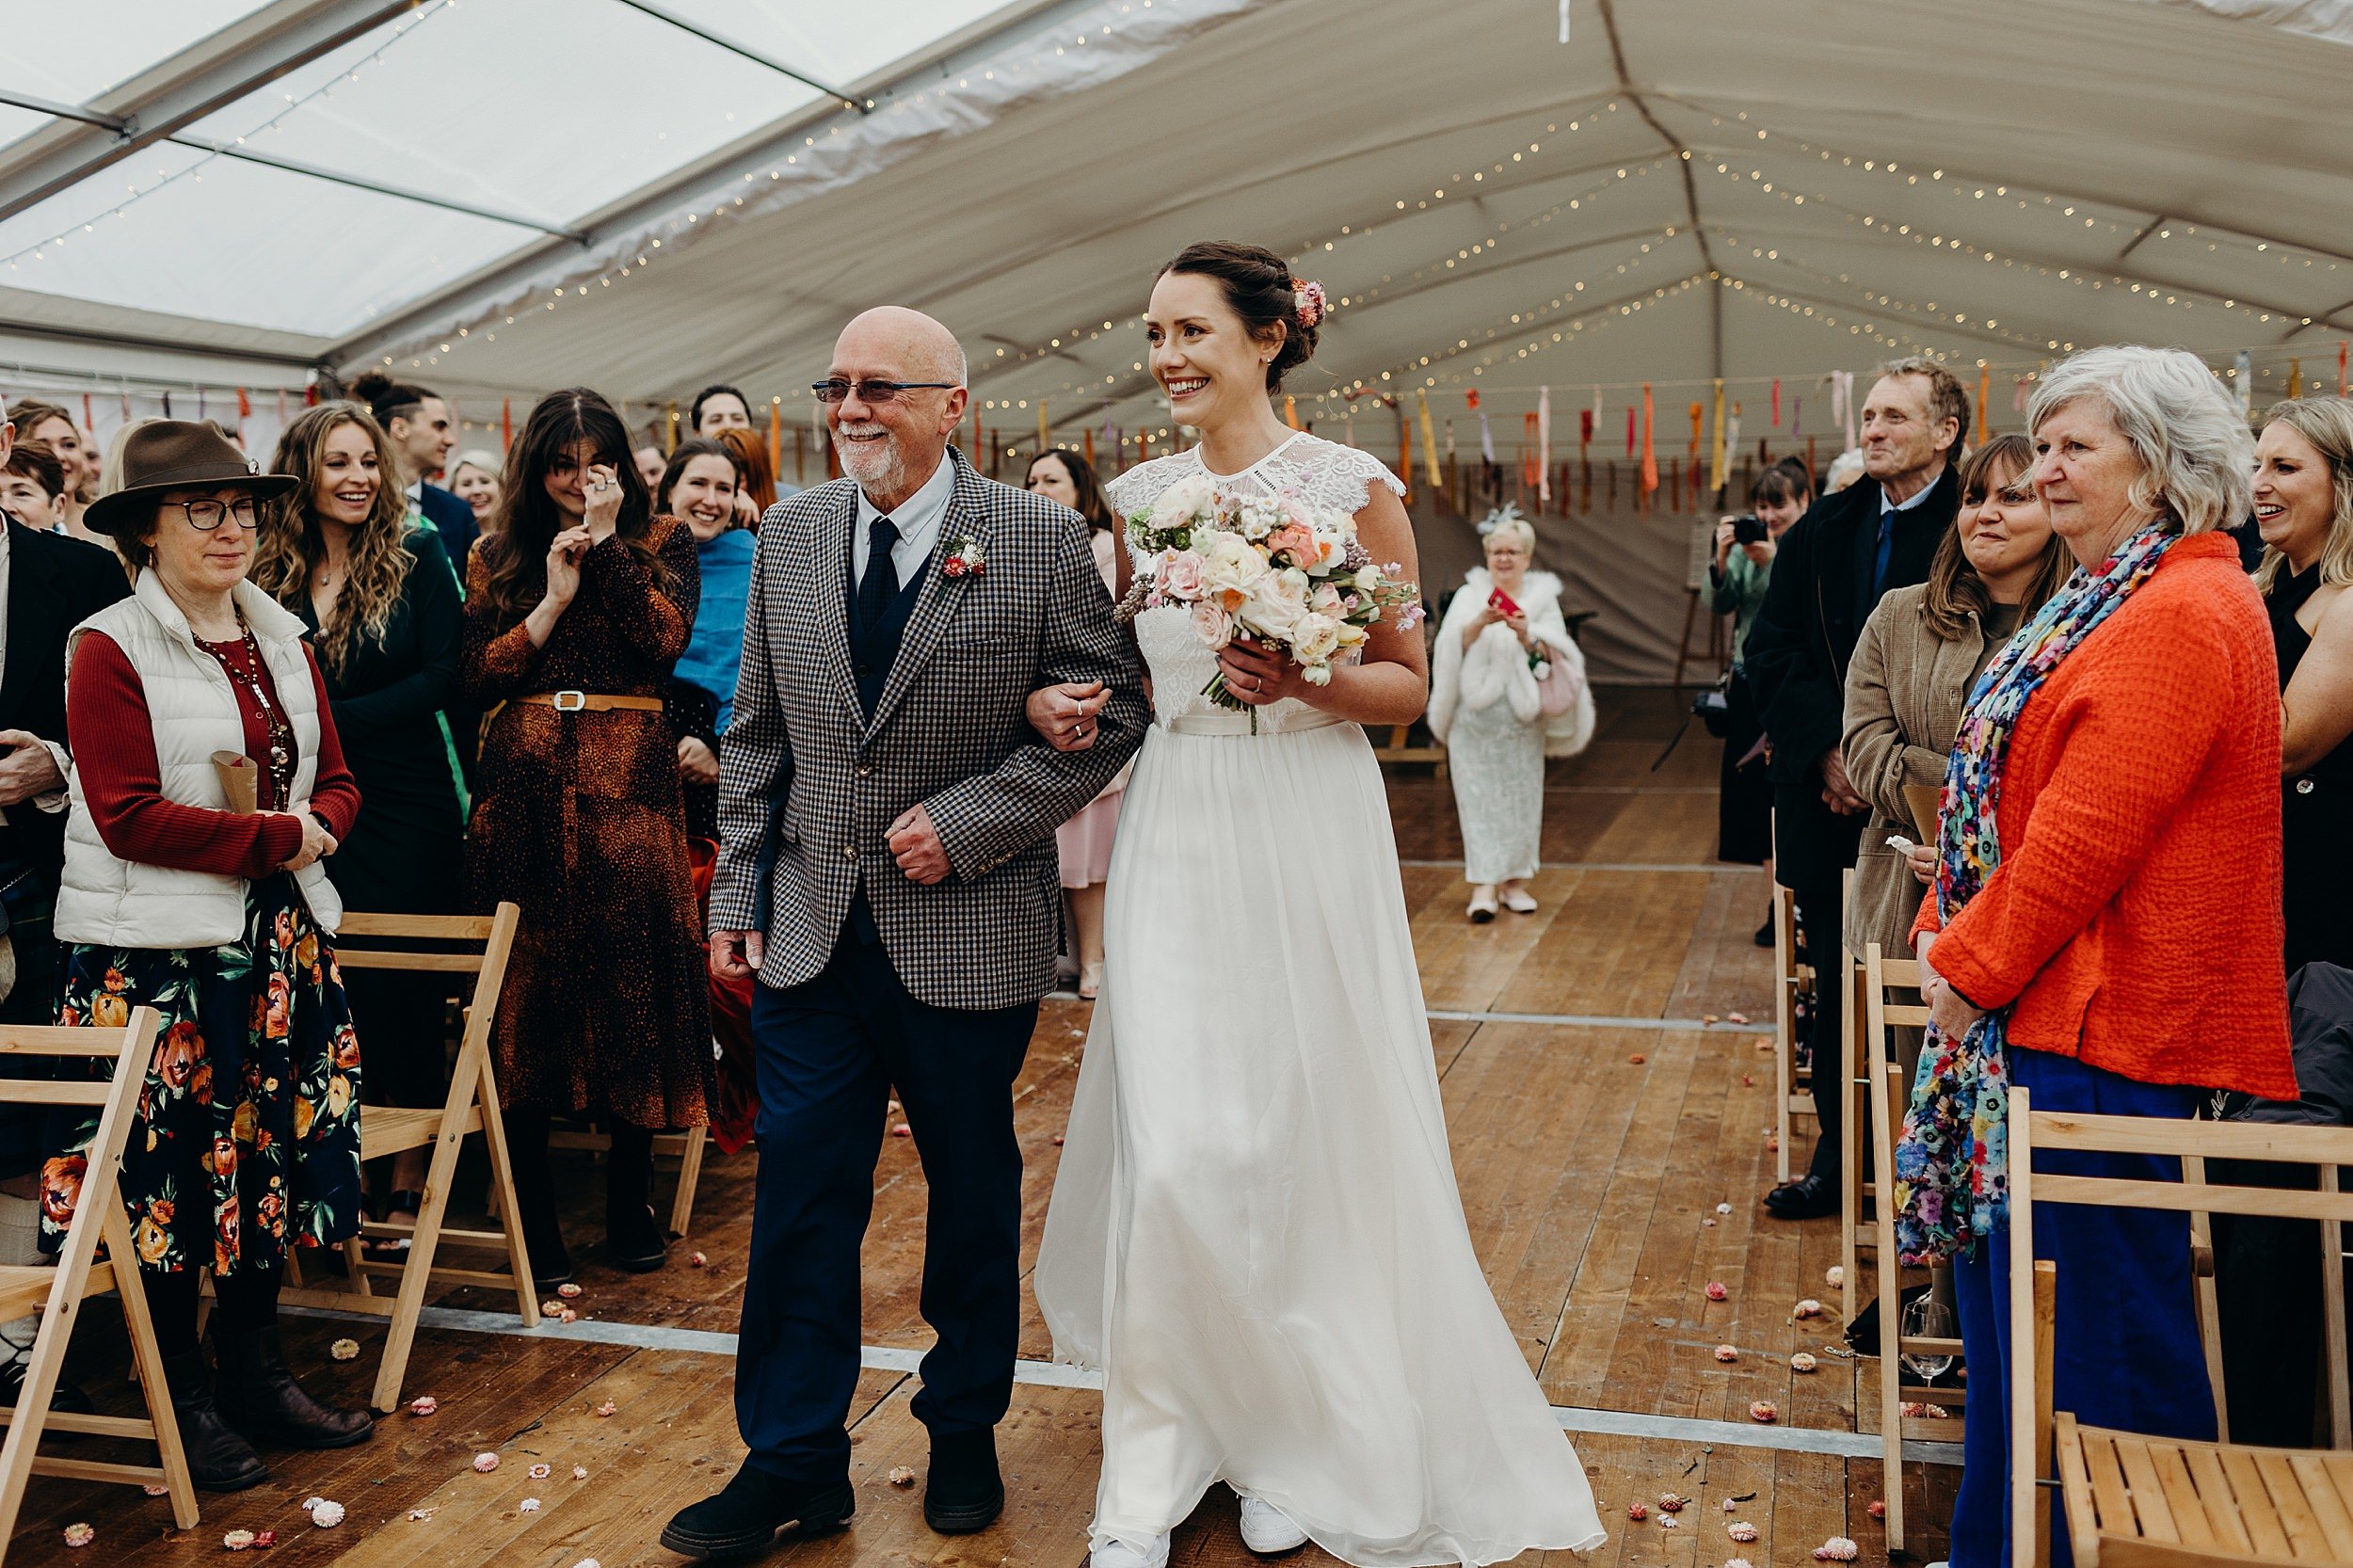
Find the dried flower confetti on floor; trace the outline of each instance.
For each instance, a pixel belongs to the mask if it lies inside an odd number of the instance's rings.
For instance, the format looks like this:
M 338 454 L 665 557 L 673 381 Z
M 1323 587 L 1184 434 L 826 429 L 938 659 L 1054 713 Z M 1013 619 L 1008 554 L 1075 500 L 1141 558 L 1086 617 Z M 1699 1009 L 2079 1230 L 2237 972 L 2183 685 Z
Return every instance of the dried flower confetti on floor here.
M 1737 1348 L 1730 1344 L 1721 1344 L 1715 1348 L 1714 1356 L 1719 1363 L 1732 1363 L 1737 1361 Z
M 500 1463 L 500 1456 L 494 1451 L 483 1451 L 477 1453 L 472 1462 L 472 1466 L 475 1471 L 486 1474 L 496 1470 Z
M 567 1300 L 577 1299 L 583 1294 L 583 1288 L 578 1283 L 568 1281 L 557 1286 L 556 1290 L 559 1297 Z
M 617 1404 L 608 1398 L 594 1408 L 593 1414 L 600 1417 L 610 1417 L 617 1412 Z
M 94 1527 L 85 1522 L 77 1522 L 66 1526 L 63 1532 L 64 1544 L 69 1548 L 80 1548 L 89 1545 L 95 1538 Z
M 313 1498 L 307 1504 L 307 1511 L 314 1526 L 325 1529 L 339 1527 L 346 1517 L 345 1506 L 340 1502 L 330 1499 Z
M 431 1396 L 421 1396 L 411 1401 L 409 1407 L 412 1416 L 419 1417 L 430 1416 L 438 1411 L 438 1400 Z
M 333 1341 L 330 1347 L 330 1358 L 337 1362 L 348 1362 L 358 1358 L 360 1347 L 355 1338 L 342 1337 Z
M 1834 1289 L 1843 1288 L 1845 1280 L 1845 1271 L 1843 1265 L 1832 1265 L 1826 1270 L 1825 1282 L 1828 1287 Z
M 1869 1516 L 1875 1519 L 1884 1519 L 1887 1511 L 1884 1499 L 1872 1499 L 1866 1506 L 1866 1511 Z
M 1793 1371 L 1802 1374 L 1815 1372 L 1817 1368 L 1817 1359 L 1810 1352 L 1800 1352 L 1792 1354 L 1788 1361 Z
M 253 1547 L 257 1538 L 254 1531 L 238 1528 L 225 1533 L 221 1543 L 224 1549 L 233 1552 L 241 1552 Z
M 1736 1542 L 1747 1544 L 1755 1542 L 1759 1537 L 1759 1531 L 1753 1524 L 1744 1521 L 1734 1521 L 1726 1526 L 1728 1537 Z
M 589 1472 L 584 1466 L 575 1465 L 572 1469 L 572 1478 L 575 1481 L 587 1480 Z
M 538 1512 L 541 1506 L 540 1499 L 535 1496 L 522 1498 L 518 1505 L 518 1512 L 528 1513 Z
M 1768 1400 L 1758 1400 L 1753 1402 L 1749 1408 L 1750 1416 L 1754 1422 L 1769 1424 L 1778 1419 L 1778 1407 L 1774 1402 Z
M 1721 1281 L 1709 1281 L 1705 1288 L 1705 1294 L 1708 1300 L 1718 1302 L 1726 1301 L 1729 1296 L 1729 1288 Z
M 1649 1516 L 1650 1511 L 1646 1504 L 1636 1502 L 1629 1505 L 1626 1512 L 1629 1520 L 1639 1522 L 1646 1520 Z
M 552 1466 L 546 1463 L 538 1463 L 530 1466 L 527 1472 L 529 1479 L 537 1480 L 548 1479 L 552 1473 Z
M 1852 1562 L 1859 1557 L 1859 1545 L 1855 1541 L 1843 1537 L 1833 1537 L 1814 1550 L 1813 1557 L 1819 1561 Z
M 1824 1309 L 1822 1304 L 1817 1300 L 1809 1298 L 1799 1301 L 1792 1310 L 1792 1318 L 1796 1320 L 1809 1319 L 1820 1316 Z
M 914 1485 L 918 1478 L 918 1472 L 911 1467 L 901 1465 L 893 1468 L 888 1475 L 889 1483 L 894 1487 L 909 1488 Z

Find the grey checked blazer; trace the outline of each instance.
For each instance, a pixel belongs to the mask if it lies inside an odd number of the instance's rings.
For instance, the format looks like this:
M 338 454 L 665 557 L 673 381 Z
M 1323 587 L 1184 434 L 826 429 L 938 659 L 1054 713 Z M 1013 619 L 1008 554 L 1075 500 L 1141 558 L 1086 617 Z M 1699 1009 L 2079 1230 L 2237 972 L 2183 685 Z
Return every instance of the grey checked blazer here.
M 859 712 L 846 621 L 857 488 L 846 478 L 799 492 L 765 513 L 747 601 L 744 655 L 730 726 L 723 741 L 719 815 L 722 843 L 709 902 L 712 930 L 762 930 L 767 947 L 760 980 L 777 988 L 813 980 L 830 960 L 860 876 L 882 939 L 904 985 L 920 1001 L 960 1010 L 996 1009 L 1032 1001 L 1051 988 L 1060 902 L 1055 828 L 1088 804 L 1140 745 L 1149 721 L 1132 641 L 1116 624 L 1080 520 L 1064 507 L 980 477 L 952 446 L 956 481 L 934 556 L 871 724 Z M 1049 749 L 1028 726 L 1024 703 L 1035 689 L 1062 681 L 1102 681 L 1112 690 L 1093 748 L 1067 754 Z M 941 884 L 920 887 L 900 872 L 884 840 L 890 823 L 916 803 L 926 803 L 953 869 Z M 958 538 L 978 546 L 985 569 L 952 579 L 939 567 Z

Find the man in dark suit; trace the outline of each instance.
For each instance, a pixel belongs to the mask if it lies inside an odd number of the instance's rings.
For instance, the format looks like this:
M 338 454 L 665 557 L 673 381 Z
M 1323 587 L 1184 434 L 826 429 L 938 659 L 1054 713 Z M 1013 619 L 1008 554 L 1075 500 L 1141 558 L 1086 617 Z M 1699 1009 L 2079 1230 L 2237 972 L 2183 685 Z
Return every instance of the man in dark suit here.
M 1834 1212 L 1839 1205 L 1841 1100 L 1837 1083 L 1842 1000 L 1837 975 L 1843 935 L 1843 872 L 1853 866 L 1869 805 L 1849 781 L 1840 750 L 1846 672 L 1863 625 L 1886 591 L 1924 582 L 1937 543 L 1958 516 L 1957 458 L 1967 435 L 1970 412 L 1963 388 L 1941 363 L 1914 356 L 1882 366 L 1861 414 L 1865 477 L 1819 502 L 1783 536 L 1767 595 L 1742 651 L 1744 669 L 1770 745 L 1769 774 L 1774 789 L 1776 878 L 1795 892 L 1808 952 L 1818 975 L 1812 1025 L 1814 1093 L 1820 1135 L 1807 1174 L 1767 1195 L 1766 1206 L 1779 1218 L 1801 1219 Z
M 660 1539 L 689 1557 L 734 1557 L 765 1548 L 780 1528 L 830 1529 L 853 1512 L 847 1416 L 860 1369 L 860 1254 L 889 1095 L 903 1101 L 930 1191 L 921 1308 L 936 1335 L 912 1410 L 932 1435 L 924 1517 L 943 1534 L 983 1529 L 1004 1503 L 992 1434 L 1011 1400 L 1018 1326 L 1021 1163 L 1011 1093 L 1053 973 L 1060 896 L 1054 829 L 1097 795 L 1142 742 L 1147 723 L 1133 645 L 1116 623 L 1080 518 L 1055 504 L 982 478 L 948 442 L 968 403 L 963 352 L 941 325 L 912 311 L 889 308 L 863 313 L 842 332 L 820 394 L 846 477 L 796 494 L 765 515 L 746 609 L 743 664 L 721 761 L 721 848 L 710 898 L 712 966 L 723 979 L 758 974 L 751 1021 L 757 1054 L 760 1163 L 739 1352 L 735 1410 L 750 1455 L 721 1493 L 680 1511 Z M 1103 689 L 1096 745 L 1064 753 L 1042 744 L 1026 717 L 1032 693 L 1070 681 Z
M 66 798 L 65 655 L 68 633 L 85 618 L 125 596 L 130 591 L 121 563 L 110 552 L 46 529 L 56 517 L 54 498 L 80 483 L 81 472 L 66 474 L 56 456 L 39 444 L 14 450 L 12 427 L 0 424 L 0 459 L 8 478 L 0 491 L 41 526 L 30 527 L 12 514 L 0 522 L 0 1024 L 55 1025 L 63 970 L 50 925 L 62 866 Z M 8 1107 L 0 1120 L 0 1202 L 32 1208 L 29 1185 L 47 1153 L 37 1108 Z M 14 1403 L 23 1364 L 0 1363 L 0 1403 Z M 92 1407 L 79 1391 L 60 1387 L 56 1408 L 85 1412 Z M 37 510 L 17 501 L 37 491 L 52 504 Z M 29 1255 L 0 1256 L 0 1263 L 25 1264 L 40 1261 Z
M 471 506 L 462 498 L 430 482 L 430 476 L 443 471 L 456 440 L 455 422 L 445 401 L 427 388 L 397 382 L 372 371 L 354 379 L 351 394 L 366 404 L 387 437 L 402 471 L 399 480 L 424 518 L 439 532 L 448 556 L 463 581 L 468 555 L 479 530 Z

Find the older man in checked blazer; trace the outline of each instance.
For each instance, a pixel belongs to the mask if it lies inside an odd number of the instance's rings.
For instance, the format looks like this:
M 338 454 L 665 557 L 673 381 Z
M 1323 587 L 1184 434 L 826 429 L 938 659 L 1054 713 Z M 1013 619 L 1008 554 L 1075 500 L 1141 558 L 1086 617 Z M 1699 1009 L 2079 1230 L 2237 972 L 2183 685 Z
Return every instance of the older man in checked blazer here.
M 764 1549 L 786 1526 L 811 1532 L 845 1523 L 853 1510 L 845 1427 L 861 1360 L 859 1251 L 890 1093 L 903 1099 L 931 1192 L 920 1308 L 936 1334 L 912 1409 L 932 1433 L 925 1518 L 946 1534 L 982 1529 L 1003 1506 L 992 1432 L 1010 1403 L 1017 1326 L 1021 1161 L 1013 1126 L 1012 1089 L 1052 974 L 1060 893 L 1053 829 L 1099 793 L 1145 734 L 1141 672 L 1075 513 L 981 477 L 947 441 L 967 407 L 963 353 L 944 327 L 914 312 L 886 308 L 859 315 L 842 333 L 819 394 L 847 477 L 792 496 L 765 515 L 747 606 L 743 667 L 722 760 L 720 855 L 711 897 L 712 965 L 723 976 L 756 971 L 760 1171 L 739 1354 L 736 1415 L 750 1456 L 722 1492 L 678 1513 L 661 1542 L 693 1557 L 740 1556 Z M 1100 687 L 1058 722 L 1095 734 L 1085 750 L 1057 751 L 1039 742 L 1025 707 L 1032 693 L 1067 683 Z

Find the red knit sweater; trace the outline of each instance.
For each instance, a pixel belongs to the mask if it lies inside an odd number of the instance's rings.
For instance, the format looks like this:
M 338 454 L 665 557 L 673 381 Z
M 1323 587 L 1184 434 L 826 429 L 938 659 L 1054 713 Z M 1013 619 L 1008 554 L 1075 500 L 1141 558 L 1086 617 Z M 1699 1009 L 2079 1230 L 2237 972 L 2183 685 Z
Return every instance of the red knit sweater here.
M 2019 714 L 1995 818 L 2002 863 L 1933 944 L 1931 966 L 1976 1006 L 2014 1006 L 2007 1032 L 2016 1045 L 2065 1055 L 2140 1081 L 2235 1089 L 2272 1098 L 2296 1098 L 2285 999 L 2281 898 L 2281 733 L 2275 651 L 2262 604 L 2229 536 L 2209 532 L 2180 541 L 2143 584 L 2059 665 Z M 1913 932 L 1938 929 L 1932 888 Z
M 143 683 L 125 653 L 104 633 L 86 632 L 74 652 L 68 685 L 68 742 L 94 827 L 109 851 L 120 860 L 252 878 L 269 875 L 300 849 L 303 836 L 299 817 L 283 813 L 239 814 L 170 801 L 161 793 L 160 772 Z M 321 729 L 312 796 L 303 806 L 321 816 L 338 841 L 347 837 L 360 808 L 360 792 L 344 760 L 321 673 L 305 647 Z M 267 728 L 260 707 L 243 683 L 233 681 L 248 755 L 257 759 L 267 756 Z M 276 700 L 276 687 L 265 664 L 259 674 Z

